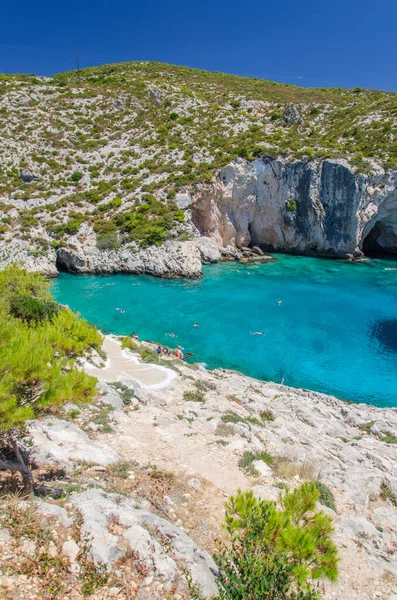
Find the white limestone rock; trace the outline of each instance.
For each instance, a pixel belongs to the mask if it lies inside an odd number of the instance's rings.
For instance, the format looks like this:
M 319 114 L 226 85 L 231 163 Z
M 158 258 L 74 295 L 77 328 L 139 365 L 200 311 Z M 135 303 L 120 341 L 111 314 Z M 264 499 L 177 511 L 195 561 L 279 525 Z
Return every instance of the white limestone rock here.
M 160 277 L 173 278 L 182 277 L 197 278 L 201 277 L 201 267 L 200 252 L 195 243 L 191 242 L 181 242 L 167 241 L 161 246 L 151 246 L 146 249 L 136 250 L 129 249 L 113 250 L 100 250 L 95 247 L 81 245 L 74 247 L 69 246 L 59 249 L 57 255 L 58 264 L 69 271 L 80 273 L 146 273 Z
M 213 183 L 197 184 L 191 209 L 193 221 L 202 235 L 214 238 L 220 246 L 244 247 L 255 244 L 270 250 L 339 257 L 360 256 L 364 242 L 369 234 L 374 237 L 374 241 L 387 250 L 397 251 L 397 173 L 392 171 L 378 173 L 370 176 L 355 173 L 345 160 L 325 160 L 321 162 L 294 161 L 289 163 L 281 160 L 261 159 L 250 161 L 238 158 L 223 168 Z
M 119 456 L 115 451 L 103 444 L 99 444 L 89 438 L 87 434 L 75 424 L 55 418 L 48 418 L 40 421 L 35 421 L 30 424 L 29 429 L 33 445 L 33 457 L 40 462 L 55 462 L 71 468 L 74 462 L 80 460 L 105 466 L 121 460 Z
M 91 538 L 91 556 L 96 564 L 104 564 L 110 571 L 118 559 L 126 553 L 126 541 L 136 558 L 148 571 L 149 576 L 161 581 L 166 589 L 171 589 L 177 577 L 186 569 L 191 575 L 193 584 L 198 586 L 204 598 L 211 598 L 217 594 L 215 575 L 217 568 L 213 560 L 206 551 L 202 551 L 182 529 L 143 508 L 141 504 L 131 499 L 115 494 L 109 494 L 97 489 L 91 489 L 83 493 L 73 495 L 70 501 L 72 505 L 78 508 L 83 518 L 82 531 Z M 108 527 L 115 519 L 123 531 L 119 536 L 108 532 Z

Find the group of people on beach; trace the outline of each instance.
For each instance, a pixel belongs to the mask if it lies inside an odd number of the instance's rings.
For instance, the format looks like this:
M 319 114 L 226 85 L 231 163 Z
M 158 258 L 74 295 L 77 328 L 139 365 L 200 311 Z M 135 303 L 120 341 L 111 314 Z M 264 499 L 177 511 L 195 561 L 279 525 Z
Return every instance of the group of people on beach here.
M 183 350 L 181 346 L 177 346 L 174 355 L 170 354 L 170 353 L 167 347 L 164 347 L 160 345 L 156 348 L 156 351 L 159 356 L 168 357 L 176 358 L 181 360 L 185 359 L 184 358 Z

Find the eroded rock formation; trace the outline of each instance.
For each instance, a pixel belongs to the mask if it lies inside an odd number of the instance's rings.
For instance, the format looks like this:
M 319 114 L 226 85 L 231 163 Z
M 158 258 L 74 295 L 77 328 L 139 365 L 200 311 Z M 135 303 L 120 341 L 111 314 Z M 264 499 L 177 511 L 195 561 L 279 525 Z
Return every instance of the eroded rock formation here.
M 324 255 L 339 257 L 358 256 L 367 248 L 376 248 L 390 252 L 397 252 L 397 172 L 380 170 L 376 175 L 355 174 L 346 162 L 326 160 L 320 163 L 297 161 L 287 164 L 279 160 L 258 159 L 253 162 L 238 158 L 223 169 L 213 184 L 197 184 L 192 207 L 192 219 L 201 234 L 214 238 L 222 246 L 234 245 L 238 246 L 259 245 L 265 249 L 303 254 Z

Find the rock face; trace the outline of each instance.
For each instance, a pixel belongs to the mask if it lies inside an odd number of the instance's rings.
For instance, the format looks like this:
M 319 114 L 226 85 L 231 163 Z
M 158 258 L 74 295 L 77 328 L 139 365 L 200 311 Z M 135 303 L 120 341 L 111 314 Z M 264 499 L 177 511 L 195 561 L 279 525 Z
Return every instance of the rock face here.
M 268 250 L 339 257 L 360 256 L 363 250 L 383 249 L 397 253 L 397 172 L 380 172 L 370 177 L 355 174 L 346 162 L 326 160 L 320 163 L 297 161 L 287 164 L 279 160 L 261 159 L 250 162 L 243 159 L 237 159 L 222 170 L 214 184 L 197 184 L 192 209 L 192 219 L 201 234 L 212 237 L 223 247 L 233 245 L 239 247 L 258 245 Z
M 34 249 L 32 245 L 19 240 L 15 240 L 9 244 L 0 245 L 0 270 L 6 266 L 12 264 L 17 264 L 23 266 L 28 272 L 38 271 L 50 277 L 55 277 L 59 274 L 56 265 L 56 254 L 54 249 L 50 249 L 42 253 L 38 253 Z
M 161 247 L 154 246 L 134 252 L 130 250 L 111 251 L 100 250 L 95 247 L 87 247 L 81 246 L 60 248 L 57 253 L 57 266 L 61 269 L 78 273 L 115 273 L 119 272 L 130 273 L 145 273 L 168 278 L 184 277 L 197 278 L 201 276 L 201 267 L 200 252 L 195 243 L 191 242 L 177 242 L 167 241 Z

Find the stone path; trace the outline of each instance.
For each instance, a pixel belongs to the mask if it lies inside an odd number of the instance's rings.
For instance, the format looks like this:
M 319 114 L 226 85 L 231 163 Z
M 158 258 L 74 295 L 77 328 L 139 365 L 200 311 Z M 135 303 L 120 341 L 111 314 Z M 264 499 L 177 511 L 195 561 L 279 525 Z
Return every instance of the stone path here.
M 122 376 L 130 377 L 138 382 L 142 387 L 150 389 L 160 389 L 168 386 L 177 375 L 173 370 L 157 365 L 146 363 L 140 363 L 138 359 L 121 348 L 121 344 L 116 340 L 106 335 L 102 348 L 107 354 L 106 368 L 97 368 L 87 362 L 84 368 L 87 373 L 100 379 L 107 382 L 118 380 Z

